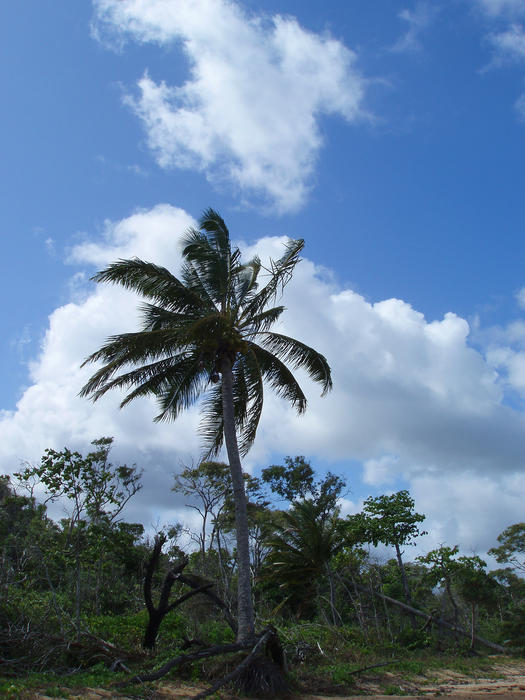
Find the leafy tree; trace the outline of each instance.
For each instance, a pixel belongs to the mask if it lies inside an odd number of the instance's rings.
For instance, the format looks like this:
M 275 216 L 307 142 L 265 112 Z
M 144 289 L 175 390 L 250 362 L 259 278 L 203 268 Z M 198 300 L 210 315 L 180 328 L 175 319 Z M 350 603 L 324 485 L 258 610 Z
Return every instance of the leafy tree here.
M 425 565 L 429 566 L 429 570 L 427 575 L 430 585 L 435 586 L 440 585 L 444 587 L 446 594 L 454 612 L 454 621 L 457 626 L 459 619 L 459 606 L 452 590 L 454 575 L 457 569 L 457 561 L 455 557 L 459 553 L 459 548 L 456 544 L 454 547 L 442 545 L 440 547 L 429 552 L 425 555 L 419 556 L 415 559 Z
M 486 570 L 486 562 L 479 557 L 475 556 L 462 556 L 458 558 L 455 573 L 455 583 L 464 601 L 468 603 L 470 607 L 471 617 L 471 649 L 473 649 L 475 644 L 477 619 L 478 607 L 480 604 L 489 607 L 495 605 L 497 597 L 497 590 L 498 585 L 494 578 L 490 577 Z
M 337 508 L 337 503 L 342 491 L 347 487 L 344 479 L 330 472 L 322 479 L 314 479 L 314 471 L 309 462 L 306 461 L 304 456 L 291 457 L 287 456 L 284 460 L 285 465 L 273 465 L 263 469 L 261 476 L 262 482 L 268 484 L 272 492 L 293 503 L 298 501 L 309 499 L 315 501 L 328 512 Z
M 417 562 L 405 562 L 404 565 L 407 575 L 410 581 L 410 592 L 414 607 L 420 610 L 427 608 L 432 608 L 435 602 L 433 592 L 427 575 L 428 571 L 426 567 Z M 396 559 L 391 559 L 379 567 L 380 571 L 380 577 L 382 581 L 382 592 L 393 599 L 400 601 L 404 600 L 404 589 L 398 563 Z
M 501 609 L 508 604 L 514 605 L 525 599 L 525 582 L 522 577 L 513 572 L 510 568 L 492 570 L 489 575 L 499 584 L 498 590 L 503 599 L 501 602 Z
M 250 641 L 255 633 L 250 574 L 249 536 L 245 490 L 240 457 L 247 452 L 254 440 L 262 409 L 264 380 L 301 413 L 306 409 L 306 397 L 288 366 L 305 369 L 311 378 L 321 384 L 324 393 L 332 387 L 330 368 L 325 358 L 313 349 L 294 339 L 269 330 L 285 310 L 283 305 L 270 306 L 290 279 L 304 244 L 302 239 L 287 242 L 283 256 L 265 269 L 258 257 L 242 263 L 240 251 L 231 247 L 228 229 L 219 214 L 209 208 L 201 217 L 198 229 L 189 228 L 183 240 L 181 279 L 177 278 L 164 268 L 135 258 L 116 262 L 93 277 L 96 282 L 112 282 L 139 293 L 144 298 L 142 327 L 139 331 L 113 336 L 83 363 L 102 361 L 103 365 L 83 387 L 81 394 L 96 400 L 112 389 L 129 389 L 120 406 L 142 396 L 153 395 L 158 399 L 160 410 L 156 420 L 173 419 L 200 399 L 203 416 L 201 430 L 209 456 L 217 454 L 224 440 L 230 465 L 235 507 L 238 568 L 238 642 Z M 266 284 L 260 288 L 258 279 L 262 270 L 267 276 Z
M 269 485 L 271 491 L 290 502 L 306 498 L 314 486 L 314 471 L 309 462 L 306 461 L 304 456 L 298 456 L 294 457 L 286 456 L 284 459 L 285 465 L 272 465 L 263 469 L 261 476 L 263 482 Z
M 402 546 L 414 544 L 413 539 L 427 533 L 419 529 L 419 525 L 426 517 L 414 511 L 414 501 L 407 490 L 402 490 L 389 496 L 370 497 L 365 500 L 362 513 L 349 517 L 348 520 L 356 535 L 360 541 L 371 543 L 375 546 L 381 543 L 387 546 L 394 546 L 397 560 L 402 579 L 405 599 L 408 604 L 413 605 L 401 551 Z
M 202 573 L 206 573 L 206 547 L 209 537 L 209 525 L 218 518 L 220 513 L 225 506 L 228 493 L 231 493 L 231 479 L 229 465 L 220 462 L 204 461 L 196 466 L 186 467 L 180 473 L 175 476 L 173 491 L 192 497 L 192 502 L 187 505 L 197 511 L 201 518 L 202 523 L 201 530 L 196 536 L 201 556 L 201 562 L 200 566 Z
M 33 587 L 40 588 L 45 577 L 43 570 L 40 546 L 46 541 L 56 539 L 58 529 L 52 521 L 47 517 L 45 504 L 37 504 L 34 497 L 17 494 L 12 485 L 9 476 L 0 476 L 0 583 L 3 594 L 7 595 L 9 587 L 29 584 Z
M 202 574 L 209 577 L 215 574 L 222 580 L 223 588 L 222 594 L 227 596 L 230 582 L 234 567 L 234 555 L 228 548 L 229 535 L 235 531 L 235 513 L 231 475 L 229 465 L 221 462 L 204 461 L 196 466 L 188 467 L 175 476 L 174 490 L 192 498 L 192 502 L 186 504 L 200 514 L 202 526 L 199 533 L 191 533 L 192 538 L 198 542 L 200 554 L 200 561 L 195 563 Z M 252 566 L 261 555 L 261 527 L 264 521 L 262 513 L 266 504 L 261 502 L 260 485 L 259 480 L 243 472 L 245 492 L 247 497 L 247 510 L 252 556 Z
M 39 466 L 29 465 L 14 475 L 28 488 L 32 495 L 37 485 L 42 485 L 46 493 L 46 502 L 55 501 L 61 498 L 67 499 L 72 506 L 70 518 L 72 525 L 85 517 L 95 524 L 104 521 L 115 522 L 126 504 L 140 489 L 141 472 L 134 466 L 121 465 L 116 466 L 109 462 L 109 455 L 113 442 L 113 438 L 104 437 L 91 442 L 95 449 L 84 456 L 77 451 L 72 451 L 67 448 L 61 451 L 46 449 Z
M 477 611 L 480 604 L 491 607 L 497 603 L 498 582 L 486 572 L 486 562 L 477 556 L 458 556 L 459 550 L 457 545 L 453 547 L 442 545 L 440 547 L 425 554 L 427 555 L 416 557 L 419 562 L 430 567 L 427 573 L 427 579 L 432 586 L 441 585 L 445 590 L 454 612 L 454 624 L 458 626 L 460 608 L 457 596 L 469 605 L 471 618 L 471 649 L 474 645 L 476 632 Z
M 525 560 L 522 558 L 525 557 L 525 523 L 518 523 L 512 525 L 507 528 L 499 535 L 497 539 L 500 544 L 498 547 L 490 549 L 488 553 L 494 556 L 499 563 L 510 563 L 514 569 L 525 572 Z
M 62 521 L 63 542 L 54 559 L 72 554 L 74 561 L 76 628 L 80 632 L 80 622 L 82 591 L 82 574 L 84 569 L 88 572 L 95 569 L 93 583 L 84 587 L 96 594 L 103 591 L 102 570 L 109 550 L 113 549 L 119 534 L 129 540 L 130 531 L 118 526 L 118 518 L 127 502 L 141 489 L 141 475 L 136 466 L 114 465 L 109 462 L 109 454 L 114 438 L 100 438 L 92 442 L 94 449 L 85 456 L 78 452 L 65 448 L 61 451 L 50 449 L 46 450 L 39 465 L 28 465 L 15 475 L 32 495 L 37 487 L 43 487 L 45 494 L 45 503 L 65 499 L 70 506 L 69 517 Z M 133 539 L 142 535 L 142 526 L 138 526 L 141 532 L 135 532 Z

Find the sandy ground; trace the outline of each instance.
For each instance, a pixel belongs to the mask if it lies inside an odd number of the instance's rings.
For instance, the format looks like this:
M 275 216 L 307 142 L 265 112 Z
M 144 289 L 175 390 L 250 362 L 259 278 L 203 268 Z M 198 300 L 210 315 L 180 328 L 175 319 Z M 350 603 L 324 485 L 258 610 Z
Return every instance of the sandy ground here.
M 372 681 L 367 680 L 357 683 L 359 695 L 345 696 L 347 700 L 355 698 L 363 700 L 363 696 L 377 700 L 392 700 L 392 697 L 401 698 L 428 697 L 444 696 L 466 700 L 471 697 L 480 700 L 484 697 L 494 699 L 512 696 L 525 698 L 525 661 L 514 661 L 510 663 L 498 663 L 493 665 L 490 678 L 477 678 L 451 670 L 441 670 L 432 672 L 432 676 L 415 676 L 407 680 L 402 680 L 394 673 L 385 673 L 382 677 L 383 690 L 390 676 L 392 693 L 388 695 L 381 694 L 381 687 Z M 303 700 L 324 700 L 335 696 L 312 695 L 303 695 Z
M 487 699 L 494 700 L 501 698 L 525 698 L 525 660 L 514 660 L 495 662 L 491 669 L 490 677 L 476 678 L 456 671 L 443 669 L 424 676 L 414 676 L 407 680 L 393 673 L 383 673 L 377 681 L 370 677 L 355 682 L 356 695 L 337 695 L 297 694 L 290 696 L 290 700 L 332 700 L 336 697 L 340 700 L 392 700 L 392 698 L 412 700 L 416 697 L 429 697 L 446 696 L 451 700 Z M 167 681 L 154 692 L 145 693 L 142 697 L 152 700 L 186 699 L 194 696 L 205 688 L 203 686 L 183 685 Z M 102 700 L 107 697 L 116 700 L 137 700 L 137 696 L 132 698 L 101 688 L 85 688 L 81 691 L 70 691 L 69 700 Z M 31 700 L 52 700 L 44 694 L 35 693 L 24 697 Z M 225 700 L 243 700 L 239 697 L 224 693 L 219 696 Z M 388 684 L 390 695 L 382 694 Z

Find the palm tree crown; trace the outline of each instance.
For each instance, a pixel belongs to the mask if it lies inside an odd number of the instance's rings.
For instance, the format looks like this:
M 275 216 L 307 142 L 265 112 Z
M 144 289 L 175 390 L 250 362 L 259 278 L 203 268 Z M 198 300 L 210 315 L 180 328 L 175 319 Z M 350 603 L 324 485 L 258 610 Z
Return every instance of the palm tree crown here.
M 312 615 L 315 609 L 315 598 L 321 583 L 328 581 L 332 590 L 331 560 L 344 548 L 348 541 L 343 522 L 339 517 L 339 509 L 331 499 L 332 507 L 329 511 L 322 501 L 307 498 L 293 503 L 292 508 L 279 514 L 274 533 L 268 540 L 270 552 L 265 562 L 265 572 L 262 578 L 277 582 L 280 588 L 287 593 L 286 600 L 297 613 L 298 617 Z
M 180 280 L 164 268 L 138 259 L 119 260 L 94 276 L 96 282 L 112 282 L 137 292 L 148 301 L 142 305 L 143 321 L 141 331 L 111 336 L 104 346 L 87 358 L 83 364 L 101 361 L 105 363 L 82 388 L 81 395 L 98 399 L 111 389 L 129 389 L 120 406 L 148 393 L 157 397 L 161 410 L 154 420 L 173 419 L 203 396 L 201 427 L 208 455 L 216 454 L 222 446 L 224 430 L 220 378 L 225 360 L 231 365 L 235 421 L 241 454 L 246 454 L 254 440 L 263 405 L 263 381 L 302 413 L 306 407 L 306 397 L 289 368 L 304 368 L 314 380 L 321 383 L 324 393 L 332 387 L 330 369 L 325 357 L 299 341 L 269 330 L 284 310 L 283 306 L 270 306 L 290 278 L 304 244 L 303 240 L 289 240 L 281 259 L 271 262 L 266 284 L 260 289 L 258 279 L 263 268 L 258 256 L 243 264 L 239 249 L 232 250 L 228 230 L 222 218 L 209 208 L 200 219 L 200 230 L 189 229 L 183 240 L 183 262 Z

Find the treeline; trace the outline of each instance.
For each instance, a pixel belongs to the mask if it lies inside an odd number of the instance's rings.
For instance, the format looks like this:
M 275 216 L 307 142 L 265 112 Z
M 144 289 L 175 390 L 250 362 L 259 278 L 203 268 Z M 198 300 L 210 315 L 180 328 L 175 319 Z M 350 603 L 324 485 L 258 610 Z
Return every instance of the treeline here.
M 189 533 L 179 524 L 147 538 L 142 525 L 122 520 L 123 509 L 141 488 L 141 472 L 136 466 L 116 465 L 109 460 L 112 438 L 100 438 L 86 456 L 76 452 L 47 450 L 38 466 L 26 465 L 12 478 L 0 476 L 0 674 L 7 675 L 101 660 L 100 630 L 112 630 L 100 620 L 134 620 L 126 653 L 136 653 L 140 643 L 149 648 L 204 643 L 233 635 L 235 627 L 236 584 L 235 519 L 229 466 L 218 462 L 205 462 L 186 468 L 173 478 L 172 489 L 184 495 L 199 517 L 199 526 Z M 398 644 L 409 648 L 493 645 L 512 648 L 524 645 L 525 583 L 521 575 L 525 569 L 525 523 L 514 524 L 499 535 L 491 552 L 503 568 L 490 572 L 481 557 L 463 554 L 454 543 L 405 562 L 405 550 L 423 534 L 424 515 L 416 512 L 414 501 L 406 490 L 365 500 L 363 512 L 342 518 L 338 504 L 347 486 L 342 478 L 331 473 L 320 479 L 304 457 L 286 458 L 283 464 L 263 468 L 260 478 L 244 475 L 249 504 L 250 542 L 255 609 L 260 625 L 270 622 L 278 626 L 313 621 L 328 626 L 353 628 L 364 642 Z M 381 543 L 392 551 L 391 560 L 379 562 L 370 547 Z M 48 505 L 63 504 L 64 518 L 50 519 Z M 93 645 L 93 655 L 84 654 L 87 639 Z M 82 663 L 74 655 L 75 643 L 82 652 Z M 191 537 L 192 546 L 183 548 L 184 535 Z M 176 616 L 176 630 L 168 621 Z

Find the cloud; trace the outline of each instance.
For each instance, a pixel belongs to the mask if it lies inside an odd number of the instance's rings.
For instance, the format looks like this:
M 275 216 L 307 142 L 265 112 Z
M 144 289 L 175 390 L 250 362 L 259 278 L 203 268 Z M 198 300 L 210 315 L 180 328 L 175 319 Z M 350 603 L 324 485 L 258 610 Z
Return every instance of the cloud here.
M 518 290 L 515 295 L 518 304 L 521 309 L 525 309 L 525 287 L 523 287 Z
M 515 101 L 515 109 L 517 113 L 519 120 L 525 123 L 525 92 Z
M 515 321 L 502 328 L 491 329 L 486 335 L 484 341 L 487 347 L 486 354 L 488 363 L 498 371 L 501 381 L 505 383 L 506 391 L 521 399 L 525 399 L 525 323 L 521 321 Z M 518 305 L 523 309 L 524 299 L 524 292 L 522 288 L 516 295 Z
M 508 26 L 503 30 L 490 33 L 486 38 L 487 42 L 493 47 L 493 57 L 489 65 L 485 67 L 484 71 L 496 67 L 501 67 L 507 65 L 514 65 L 523 66 L 525 63 L 525 31 L 522 25 L 515 23 Z M 525 122 L 525 92 L 523 92 L 514 103 L 514 107 L 518 120 Z M 522 14 L 525 16 L 525 4 L 521 3 Z
M 418 554 L 421 550 L 428 551 L 442 544 L 459 545 L 462 553 L 468 555 L 475 553 L 483 555 L 490 548 L 497 544 L 496 537 L 510 524 L 523 521 L 523 494 L 525 487 L 525 474 L 521 473 L 500 476 L 487 474 L 481 475 L 472 471 L 465 470 L 451 478 L 445 475 L 423 475 L 414 479 L 411 483 L 411 494 L 415 501 L 417 511 L 432 516 L 422 524 L 429 534 L 418 544 Z
M 395 455 L 384 455 L 377 459 L 370 459 L 365 461 L 363 467 L 363 479 L 364 483 L 372 485 L 391 485 L 395 480 L 395 476 L 397 472 L 397 467 L 398 457 Z
M 522 0 L 475 0 L 476 4 L 491 17 L 505 16 L 509 17 L 525 15 L 525 7 Z
M 406 33 L 399 38 L 392 48 L 392 51 L 399 52 L 410 52 L 419 51 L 423 48 L 420 39 L 421 34 L 431 23 L 438 11 L 436 7 L 431 5 L 427 2 L 417 2 L 413 11 L 406 9 L 402 10 L 398 15 L 399 18 L 408 23 L 408 28 Z
M 506 30 L 498 33 L 494 33 L 489 36 L 489 40 L 495 50 L 495 63 L 507 62 L 520 63 L 525 61 L 525 32 L 522 26 L 517 24 L 513 24 Z
M 146 73 L 138 82 L 138 94 L 125 99 L 144 124 L 149 145 L 161 167 L 197 169 L 216 185 L 227 183 L 252 202 L 276 207 L 279 212 L 294 211 L 304 204 L 312 184 L 317 158 L 324 141 L 318 120 L 324 115 L 338 115 L 352 125 L 366 118 L 362 108 L 366 82 L 357 69 L 355 53 L 328 34 L 316 34 L 303 29 L 294 18 L 277 15 L 271 18 L 247 14 L 238 3 L 224 0 L 95 0 L 97 36 L 114 36 L 171 47 L 176 42 L 182 46 L 190 68 L 190 79 L 178 86 L 155 80 Z
M 525 349 L 525 327 L 515 324 L 494 334 L 488 358 L 469 346 L 469 324 L 453 313 L 432 322 L 400 298 L 372 303 L 350 289 L 338 287 L 328 273 L 305 258 L 284 293 L 287 310 L 278 329 L 318 348 L 332 364 L 334 391 L 321 399 L 318 387 L 300 377 L 309 398 L 308 412 L 300 418 L 282 401 L 268 391 L 258 437 L 246 463 L 247 467 L 264 467 L 278 455 L 306 454 L 315 466 L 317 459 L 340 465 L 357 461 L 363 463 L 363 480 L 373 491 L 383 487 L 393 490 L 400 479 L 412 490 L 418 510 L 429 516 L 425 528 L 455 541 L 461 536 L 463 546 L 483 546 L 505 526 L 523 518 L 516 494 L 523 492 L 525 453 L 523 412 L 505 405 L 505 390 L 525 387 L 525 373 L 508 372 L 513 354 Z M 7 473 L 17 470 L 21 459 L 36 461 L 46 447 L 86 449 L 92 439 L 105 435 L 115 436 L 115 459 L 145 467 L 145 487 L 131 508 L 132 516 L 148 525 L 185 518 L 182 502 L 170 492 L 173 473 L 199 456 L 198 411 L 192 408 L 172 424 L 153 424 L 156 405 L 146 398 L 119 411 L 117 394 L 108 395 L 94 405 L 77 394 L 94 368 L 79 368 L 83 359 L 101 345 L 109 335 L 137 328 L 137 298 L 123 289 L 85 283 L 85 274 L 114 260 L 136 255 L 178 271 L 180 262 L 179 236 L 195 220 L 183 210 L 164 204 L 106 224 L 97 240 L 87 239 L 70 251 L 69 261 L 84 268 L 72 301 L 52 311 L 41 349 L 31 364 L 28 385 L 14 411 L 0 413 L 0 469 Z M 280 255 L 285 237 L 266 237 L 243 249 L 248 256 L 257 251 L 264 259 Z M 350 485 L 358 476 L 348 473 Z

